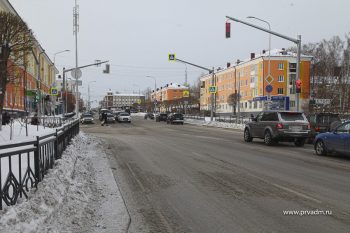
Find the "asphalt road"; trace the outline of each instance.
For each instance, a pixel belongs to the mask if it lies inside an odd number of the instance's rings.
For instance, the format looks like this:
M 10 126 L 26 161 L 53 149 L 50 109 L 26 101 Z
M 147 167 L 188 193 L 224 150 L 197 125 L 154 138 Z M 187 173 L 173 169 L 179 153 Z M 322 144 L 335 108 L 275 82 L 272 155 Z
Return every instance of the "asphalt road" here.
M 251 143 L 244 143 L 243 132 L 238 131 L 188 125 L 169 125 L 153 121 L 133 118 L 132 124 L 113 124 L 103 127 L 98 124 L 82 126 L 83 131 L 103 138 L 109 151 L 110 165 L 123 195 L 132 220 L 129 232 L 198 232 L 202 233 L 235 232 L 350 232 L 350 158 L 342 157 L 317 157 L 310 144 L 302 148 L 297 148 L 287 143 L 271 147 L 265 146 L 261 140 L 255 140 Z M 283 211 L 295 211 L 303 211 L 298 215 L 285 215 Z M 307 215 L 306 211 L 315 211 L 311 215 Z

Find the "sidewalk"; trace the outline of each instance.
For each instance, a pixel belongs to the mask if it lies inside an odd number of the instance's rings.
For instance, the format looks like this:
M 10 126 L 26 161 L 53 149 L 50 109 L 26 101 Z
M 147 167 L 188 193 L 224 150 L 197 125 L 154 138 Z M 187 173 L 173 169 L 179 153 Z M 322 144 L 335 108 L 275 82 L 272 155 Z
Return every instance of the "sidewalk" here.
M 10 207 L 5 206 L 3 211 L 0 211 L 0 232 L 93 232 L 125 232 L 129 223 L 129 216 L 107 160 L 106 154 L 105 154 L 100 141 L 81 132 L 66 150 L 61 159 L 56 161 L 55 167 L 47 174 L 42 182 L 38 184 L 38 189 L 29 193 L 29 199 L 20 199 L 17 205 Z

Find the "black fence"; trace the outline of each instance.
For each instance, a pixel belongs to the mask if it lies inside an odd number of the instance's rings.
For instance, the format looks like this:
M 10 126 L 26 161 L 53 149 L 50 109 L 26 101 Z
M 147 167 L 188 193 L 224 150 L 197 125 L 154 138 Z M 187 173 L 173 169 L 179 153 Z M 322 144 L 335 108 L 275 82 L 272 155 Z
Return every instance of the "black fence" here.
M 1 211 L 4 203 L 9 206 L 16 204 L 18 199 L 23 197 L 28 198 L 28 192 L 33 188 L 37 188 L 38 183 L 43 180 L 49 169 L 53 168 L 55 161 L 60 158 L 73 137 L 79 133 L 79 120 L 75 120 L 57 129 L 55 133 L 41 137 L 37 137 L 35 140 L 19 143 L 0 146 L 0 209 Z

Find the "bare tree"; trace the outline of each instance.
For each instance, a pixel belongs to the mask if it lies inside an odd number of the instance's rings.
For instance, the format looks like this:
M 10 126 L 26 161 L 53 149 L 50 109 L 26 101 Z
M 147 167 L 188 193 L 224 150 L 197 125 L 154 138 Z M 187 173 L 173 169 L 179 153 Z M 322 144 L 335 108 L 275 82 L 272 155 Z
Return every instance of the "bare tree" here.
M 15 82 L 17 78 L 14 71 L 17 65 L 25 66 L 26 58 L 32 50 L 34 42 L 34 38 L 31 34 L 29 29 L 26 23 L 18 16 L 8 12 L 0 12 L 0 44 L 1 48 L 0 53 L 0 119 L 2 122 L 2 115 L 4 104 L 4 97 L 6 93 L 6 87 L 9 82 Z M 1 124 L 0 127 L 1 130 Z

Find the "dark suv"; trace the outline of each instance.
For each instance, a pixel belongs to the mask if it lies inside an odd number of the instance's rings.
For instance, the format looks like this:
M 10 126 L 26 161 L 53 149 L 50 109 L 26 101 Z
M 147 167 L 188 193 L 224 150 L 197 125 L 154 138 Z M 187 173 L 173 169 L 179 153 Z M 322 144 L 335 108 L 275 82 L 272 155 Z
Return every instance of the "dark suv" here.
M 251 142 L 255 138 L 259 138 L 264 139 L 265 145 L 272 145 L 281 141 L 285 141 L 294 142 L 295 145 L 299 147 L 304 146 L 306 140 L 309 136 L 310 130 L 309 122 L 303 113 L 299 112 L 283 111 L 263 111 L 258 114 L 256 118 L 252 118 L 252 121 L 247 123 L 244 130 L 244 140 L 247 142 Z
M 167 117 L 167 124 L 170 124 L 168 123 L 172 124 L 176 123 L 177 124 L 182 124 L 183 126 L 184 122 L 184 119 L 183 114 L 179 113 L 170 113 Z
M 156 122 L 158 122 L 162 121 L 166 122 L 168 114 L 166 113 L 159 113 L 161 114 L 157 114 L 156 117 Z
M 308 119 L 310 123 L 310 131 L 311 129 L 310 136 L 310 140 L 313 140 L 318 133 L 330 132 L 331 131 L 341 124 L 342 122 L 338 114 L 330 113 L 314 113 L 316 114 L 311 114 L 307 116 Z

